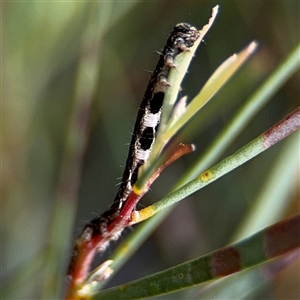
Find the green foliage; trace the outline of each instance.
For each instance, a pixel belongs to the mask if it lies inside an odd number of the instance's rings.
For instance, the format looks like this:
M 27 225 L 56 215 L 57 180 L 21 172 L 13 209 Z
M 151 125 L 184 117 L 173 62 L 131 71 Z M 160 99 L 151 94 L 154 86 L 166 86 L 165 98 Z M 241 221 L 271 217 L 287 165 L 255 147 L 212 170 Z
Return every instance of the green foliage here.
M 186 20 L 200 28 L 205 23 L 215 2 L 179 2 L 174 5 L 170 2 L 108 2 L 7 2 L 2 4 L 2 158 L 2 265 L 3 299 L 21 298 L 25 299 L 60 298 L 66 283 L 65 275 L 73 239 L 72 234 L 74 222 L 77 235 L 84 222 L 94 216 L 93 212 L 101 213 L 111 202 L 116 191 L 116 179 L 123 172 L 119 165 L 124 163 L 132 124 L 149 76 L 144 70 L 152 70 L 157 60 L 154 51 L 159 51 L 173 25 Z M 123 283 L 199 256 L 228 244 L 239 224 L 245 222 L 244 232 L 252 233 L 281 219 L 298 209 L 295 203 L 297 188 L 298 146 L 291 137 L 217 182 L 179 204 L 147 244 L 135 254 L 136 261 L 131 261 L 111 284 Z M 248 98 L 295 47 L 299 40 L 299 2 L 247 2 L 243 3 L 227 2 L 221 4 L 219 15 L 213 27 L 198 50 L 184 82 L 182 94 L 192 98 L 220 63 L 254 39 L 260 42 L 260 50 L 214 100 L 207 105 L 197 119 L 183 132 L 184 142 L 194 142 L 197 146 L 197 152 L 178 162 L 166 172 L 142 201 L 142 205 L 153 203 L 162 198 L 172 186 L 201 155 Z M 292 111 L 299 103 L 299 74 L 280 80 L 281 90 L 277 90 L 278 85 L 271 87 L 272 101 L 261 109 L 238 137 L 234 136 L 227 149 L 218 152 L 207 167 L 241 147 Z M 241 282 L 252 299 L 271 298 L 276 294 L 285 293 L 286 298 L 297 298 L 298 285 L 297 278 L 291 271 L 282 279 L 283 288 L 271 286 L 278 274 L 253 276 L 248 271 L 239 276 L 233 283 L 205 289 L 210 299 L 226 293 L 227 298 L 234 297 L 235 289 Z M 175 294 L 173 299 L 199 298 L 200 289 Z M 145 238 L 153 230 L 154 224 L 151 228 L 140 227 L 134 230 Z M 251 219 L 260 219 L 260 223 L 252 228 L 248 216 L 255 211 Z M 284 279 L 293 283 L 293 288 L 284 287 Z M 265 199 L 273 199 L 265 210 Z M 264 270 L 272 269 L 270 264 L 263 266 Z M 162 219 L 162 214 L 154 218 Z

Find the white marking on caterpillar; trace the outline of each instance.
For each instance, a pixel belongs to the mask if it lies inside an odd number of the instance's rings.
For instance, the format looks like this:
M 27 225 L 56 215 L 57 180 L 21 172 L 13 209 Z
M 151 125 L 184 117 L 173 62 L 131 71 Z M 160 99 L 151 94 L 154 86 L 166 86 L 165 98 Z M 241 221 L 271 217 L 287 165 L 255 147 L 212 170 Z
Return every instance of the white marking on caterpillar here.
M 146 150 L 138 149 L 136 153 L 136 158 L 137 160 L 145 162 L 149 157 L 151 150 L 151 149 Z
M 145 115 L 145 119 L 144 117 L 142 125 L 146 127 L 151 127 L 155 128 L 158 124 L 160 120 L 161 114 L 161 112 L 155 114 L 151 113 L 146 113 Z

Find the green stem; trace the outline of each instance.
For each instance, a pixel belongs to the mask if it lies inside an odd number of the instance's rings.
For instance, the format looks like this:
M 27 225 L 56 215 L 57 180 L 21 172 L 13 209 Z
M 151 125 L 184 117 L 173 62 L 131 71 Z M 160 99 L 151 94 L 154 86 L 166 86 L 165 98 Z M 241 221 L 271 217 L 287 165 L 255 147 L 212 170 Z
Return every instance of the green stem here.
M 296 130 L 300 127 L 300 108 L 298 108 L 281 121 L 273 126 L 268 130 L 241 148 L 232 155 L 226 158 L 184 186 L 170 194 L 162 200 L 157 202 L 151 206 L 152 210 L 156 213 L 174 204 L 223 176 L 256 156 L 281 140 Z
M 209 281 L 238 272 L 268 261 L 276 257 L 284 254 L 300 247 L 300 215 L 291 218 L 266 228 L 250 237 L 239 242 L 212 252 L 206 255 L 149 276 L 130 282 L 119 287 L 108 289 L 100 293 L 95 299 L 140 299 L 167 294 L 191 287 Z
M 249 123 L 256 115 L 283 86 L 300 67 L 300 42 L 291 52 L 286 59 L 284 59 L 278 67 L 264 83 L 255 91 L 249 99 L 245 101 L 245 104 L 233 118 L 230 123 L 226 126 L 214 140 L 202 156 L 195 162 L 190 170 L 188 170 L 184 178 L 180 181 L 180 185 L 194 177 L 202 171 L 209 167 L 224 151 L 246 127 Z

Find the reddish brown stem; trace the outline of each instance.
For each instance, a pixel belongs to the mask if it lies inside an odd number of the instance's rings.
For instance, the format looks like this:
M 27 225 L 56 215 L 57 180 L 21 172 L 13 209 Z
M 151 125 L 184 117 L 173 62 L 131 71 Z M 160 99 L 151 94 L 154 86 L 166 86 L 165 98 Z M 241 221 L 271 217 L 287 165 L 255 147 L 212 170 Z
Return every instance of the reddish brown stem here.
M 273 126 L 263 134 L 263 145 L 266 149 L 272 146 L 289 135 L 300 127 L 300 109 L 298 106 L 298 108 L 288 115 L 282 120 Z
M 82 237 L 82 236 L 77 239 L 77 254 L 74 258 L 70 275 L 71 280 L 69 285 L 66 299 L 82 299 L 77 293 L 78 290 L 84 283 L 89 274 L 90 267 L 99 249 L 105 249 L 108 244 L 114 237 L 118 237 L 124 228 L 131 224 L 132 214 L 138 202 L 147 191 L 152 184 L 158 177 L 163 170 L 179 158 L 184 155 L 193 151 L 194 149 L 194 145 L 186 145 L 180 144 L 174 151 L 168 160 L 159 167 L 147 182 L 145 187 L 139 195 L 133 192 L 129 196 L 119 215 L 108 226 L 105 234 L 101 234 L 100 230 L 98 234 L 93 234 L 92 238 Z

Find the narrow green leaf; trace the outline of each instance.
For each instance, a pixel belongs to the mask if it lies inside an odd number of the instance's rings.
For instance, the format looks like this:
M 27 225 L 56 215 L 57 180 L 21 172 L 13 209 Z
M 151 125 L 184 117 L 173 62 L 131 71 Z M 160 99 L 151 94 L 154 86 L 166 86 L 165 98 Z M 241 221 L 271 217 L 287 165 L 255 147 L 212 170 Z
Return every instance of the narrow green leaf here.
M 268 261 L 271 259 L 300 247 L 300 215 L 296 216 L 266 228 L 248 238 L 224 248 L 219 249 L 203 256 L 149 276 L 130 282 L 121 286 L 105 290 L 95 297 L 95 299 L 140 299 L 172 293 L 184 289 L 215 279 L 232 274 Z M 284 238 L 284 246 L 281 246 Z M 273 247 L 276 249 L 274 252 Z
M 256 156 L 281 140 L 296 130 L 300 128 L 300 108 L 298 108 L 293 112 L 291 113 L 278 123 L 273 126 L 268 130 L 241 148 L 233 154 L 220 162 L 208 170 L 204 172 L 199 176 L 177 190 L 173 192 L 163 199 L 139 211 L 140 215 L 139 221 L 142 221 L 162 210 L 174 204 L 218 179 Z
M 252 42 L 243 50 L 239 54 L 235 54 L 227 59 L 212 75 L 199 93 L 191 102 L 188 106 L 184 114 L 179 118 L 175 124 L 170 124 L 170 128 L 163 134 L 163 139 L 168 141 L 172 137 L 208 102 L 213 96 L 216 93 L 222 88 L 235 73 L 257 48 L 257 42 Z
M 174 63 L 176 66 L 176 68 L 172 69 L 168 77 L 168 82 L 170 86 L 167 90 L 164 97 L 164 107 L 161 120 L 160 125 L 154 145 L 152 150 L 150 156 L 145 164 L 140 168 L 138 180 L 135 185 L 140 189 L 144 187 L 147 180 L 166 157 L 164 157 L 168 155 L 160 155 L 163 148 L 168 141 L 165 136 L 165 132 L 166 132 L 169 125 L 169 121 L 172 114 L 173 108 L 178 96 L 178 92 L 180 91 L 181 83 L 186 73 L 190 63 L 194 55 L 197 48 L 212 25 L 215 19 L 218 12 L 218 5 L 212 9 L 212 15 L 208 22 L 200 31 L 200 37 L 189 50 L 181 53 L 175 58 Z

